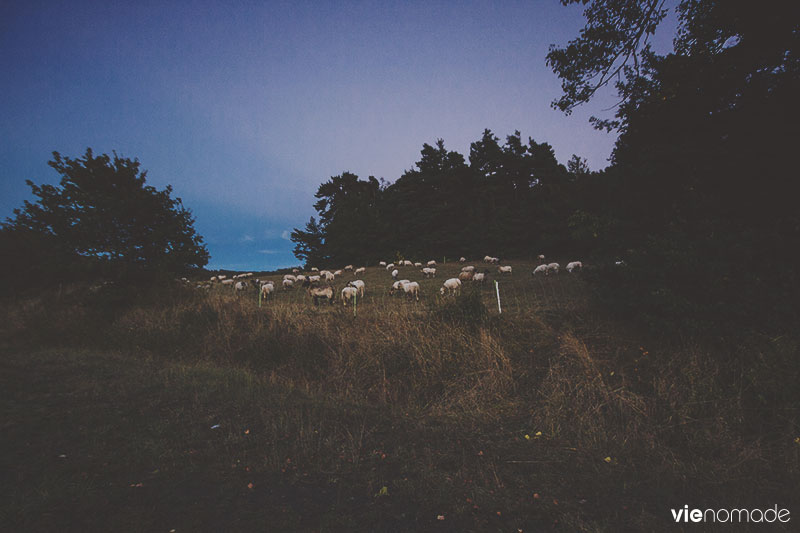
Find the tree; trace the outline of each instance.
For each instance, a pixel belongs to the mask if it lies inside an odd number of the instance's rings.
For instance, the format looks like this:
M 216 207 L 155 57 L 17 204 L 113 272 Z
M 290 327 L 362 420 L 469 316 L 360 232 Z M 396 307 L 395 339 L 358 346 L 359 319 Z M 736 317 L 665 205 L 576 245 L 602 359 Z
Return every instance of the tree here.
M 800 295 L 800 278 L 796 269 L 785 269 L 768 276 L 758 274 L 764 264 L 777 264 L 800 240 L 800 219 L 794 206 L 799 190 L 793 152 L 800 139 L 796 125 L 800 117 L 797 95 L 800 88 L 800 2 L 787 0 L 756 3 L 743 0 L 682 0 L 677 7 L 679 22 L 674 52 L 662 57 L 652 52 L 646 41 L 666 12 L 662 1 L 562 0 L 564 4 L 583 2 L 588 24 L 566 48 L 551 47 L 547 62 L 562 80 L 563 96 L 553 104 L 566 112 L 591 98 L 595 91 L 614 79 L 620 101 L 613 121 L 592 119 L 596 126 L 619 130 L 619 135 L 604 183 L 616 194 L 605 194 L 606 204 L 585 205 L 572 222 L 594 221 L 605 241 L 599 247 L 616 253 L 622 242 L 629 256 L 625 273 L 607 277 L 610 295 L 637 312 L 713 320 L 719 325 L 758 324 L 771 325 L 796 318 L 796 300 Z M 596 179 L 586 181 L 594 189 Z M 714 325 L 695 321 L 701 327 Z
M 82 158 L 72 159 L 55 152 L 49 165 L 62 176 L 59 185 L 37 185 L 27 180 L 34 196 L 39 199 L 35 202 L 25 201 L 24 207 L 14 210 L 15 217 L 3 223 L 3 247 L 22 240 L 37 251 L 29 249 L 26 255 L 37 255 L 29 261 L 22 257 L 17 259 L 35 269 L 42 269 L 39 260 L 59 258 L 73 267 L 73 272 L 87 269 L 118 278 L 149 276 L 160 274 L 178 275 L 207 265 L 209 255 L 201 237 L 195 233 L 191 212 L 183 206 L 181 199 L 171 197 L 172 189 L 169 185 L 162 191 L 146 184 L 146 171 L 140 171 L 140 161 L 108 155 L 95 156 L 90 148 Z
M 317 222 L 314 217 L 311 217 L 304 230 L 294 229 L 290 236 L 290 240 L 295 243 L 295 247 L 293 251 L 295 257 L 304 261 L 307 266 L 320 265 L 324 264 L 325 258 L 323 254 L 324 236 L 323 228 Z

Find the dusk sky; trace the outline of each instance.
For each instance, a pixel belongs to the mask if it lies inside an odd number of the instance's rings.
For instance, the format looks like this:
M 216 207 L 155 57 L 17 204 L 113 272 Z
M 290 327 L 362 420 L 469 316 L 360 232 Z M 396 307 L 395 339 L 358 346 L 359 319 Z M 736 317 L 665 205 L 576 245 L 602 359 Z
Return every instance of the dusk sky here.
M 581 7 L 564 7 L 556 0 L 521 2 L 109 2 L 37 2 L 9 0 L 0 4 L 0 216 L 4 219 L 32 195 L 23 180 L 55 184 L 60 177 L 46 164 L 54 150 L 76 159 L 90 146 L 94 152 L 137 158 L 148 172 L 148 183 L 161 189 L 169 183 L 197 217 L 195 226 L 209 247 L 211 269 L 264 270 L 297 264 L 287 234 L 315 214 L 312 205 L 317 187 L 331 176 L 350 170 L 364 179 L 371 175 L 393 182 L 418 161 L 422 145 L 443 138 L 447 148 L 469 156 L 469 146 L 488 127 L 501 139 L 519 129 L 525 139 L 550 143 L 563 164 L 574 154 L 585 157 L 593 170 L 605 168 L 616 137 L 591 128 L 589 115 L 613 116 L 614 95 L 610 91 L 568 117 L 549 106 L 560 94 L 560 82 L 544 62 L 550 44 L 565 45 L 584 24 Z M 671 49 L 673 14 L 656 36 L 656 48 L 663 52 Z

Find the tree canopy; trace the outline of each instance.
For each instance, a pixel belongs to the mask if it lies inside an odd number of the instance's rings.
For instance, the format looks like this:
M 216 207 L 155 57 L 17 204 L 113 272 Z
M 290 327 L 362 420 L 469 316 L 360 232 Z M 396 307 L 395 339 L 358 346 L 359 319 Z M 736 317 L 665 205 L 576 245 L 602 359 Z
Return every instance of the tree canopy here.
M 33 202 L 26 201 L 23 208 L 15 209 L 13 219 L 9 218 L 2 226 L 2 245 L 8 253 L 14 255 L 14 268 L 21 273 L 46 270 L 60 279 L 71 270 L 72 274 L 93 272 L 120 278 L 156 274 L 181 274 L 206 265 L 209 255 L 200 237 L 194 230 L 192 213 L 184 207 L 180 198 L 173 198 L 171 185 L 160 191 L 146 184 L 146 171 L 141 171 L 138 160 L 106 155 L 95 156 L 90 148 L 82 158 L 72 159 L 55 152 L 49 164 L 61 177 L 59 185 L 38 185 L 26 180 L 37 200 Z M 56 262 L 49 269 L 41 263 Z

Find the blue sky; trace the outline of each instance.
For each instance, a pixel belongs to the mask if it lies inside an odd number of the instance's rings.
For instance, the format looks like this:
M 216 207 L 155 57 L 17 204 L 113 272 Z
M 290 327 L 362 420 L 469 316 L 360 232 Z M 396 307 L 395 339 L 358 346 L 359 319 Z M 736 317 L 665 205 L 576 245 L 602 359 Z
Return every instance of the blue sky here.
M 605 168 L 615 140 L 613 135 L 591 129 L 589 115 L 611 116 L 615 97 L 609 92 L 568 117 L 550 108 L 550 102 L 559 96 L 560 82 L 544 63 L 549 44 L 565 45 L 584 26 L 580 6 L 562 7 L 557 0 L 522 2 L 252 2 L 237 1 L 35 2 L 10 0 L 0 6 L 0 217 L 9 216 L 30 197 L 25 178 L 41 184 L 58 182 L 58 175 L 46 165 L 54 150 L 71 157 L 81 156 L 86 149 L 140 159 L 150 184 L 161 188 L 170 183 L 196 217 L 196 227 L 209 246 L 212 268 L 262 270 L 297 264 L 287 233 L 313 216 L 313 195 L 320 183 L 345 171 L 395 180 L 418 160 L 422 144 L 444 139 L 447 148 L 466 155 L 486 127 L 502 138 L 515 131 L 551 144 L 563 164 L 574 154 L 587 158 L 591 169 Z M 664 51 L 673 38 L 669 30 L 659 32 L 656 44 Z

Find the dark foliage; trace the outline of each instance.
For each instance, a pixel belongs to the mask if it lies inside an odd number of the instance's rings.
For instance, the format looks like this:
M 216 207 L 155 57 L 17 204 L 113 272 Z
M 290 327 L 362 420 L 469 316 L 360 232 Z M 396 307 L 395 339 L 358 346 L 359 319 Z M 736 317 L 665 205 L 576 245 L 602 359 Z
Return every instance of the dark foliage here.
M 184 207 L 180 198 L 172 198 L 170 185 L 160 191 L 146 184 L 146 171 L 140 172 L 139 161 L 107 155 L 95 156 L 88 148 L 83 158 L 76 159 L 64 158 L 56 151 L 48 164 L 62 176 L 59 185 L 38 185 L 27 181 L 37 199 L 35 203 L 26 201 L 24 207 L 14 211 L 15 219 L 7 219 L 0 232 L 0 247 L 4 255 L 3 279 L 14 279 L 16 283 L 68 281 L 99 276 L 125 280 L 182 275 L 207 264 L 209 256 L 200 236 L 195 233 L 191 212 Z

